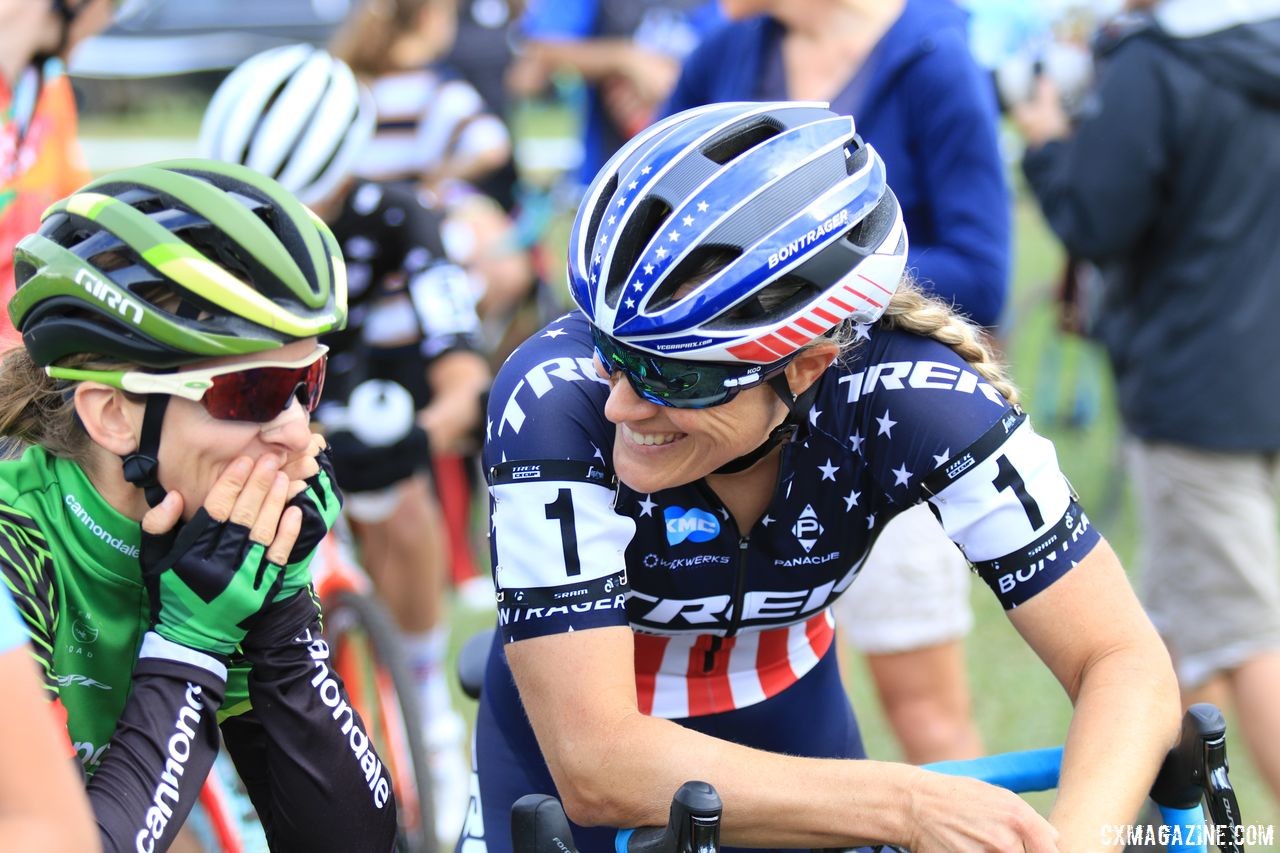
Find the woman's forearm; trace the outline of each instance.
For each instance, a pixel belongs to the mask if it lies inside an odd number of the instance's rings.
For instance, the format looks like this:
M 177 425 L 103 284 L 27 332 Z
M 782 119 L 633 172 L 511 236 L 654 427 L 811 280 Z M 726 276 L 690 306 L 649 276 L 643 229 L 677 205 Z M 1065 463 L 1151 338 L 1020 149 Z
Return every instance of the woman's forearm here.
M 1135 647 L 1122 648 L 1099 658 L 1085 673 L 1081 680 L 1064 755 L 1059 795 L 1049 819 L 1061 833 L 1061 849 L 1067 851 L 1097 849 L 1102 843 L 1104 826 L 1132 822 L 1145 799 L 1164 756 L 1177 738 L 1180 706 L 1177 685 L 1167 661 L 1167 653 L 1153 634 L 1151 640 Z M 1166 666 L 1151 667 L 1153 657 L 1166 661 Z

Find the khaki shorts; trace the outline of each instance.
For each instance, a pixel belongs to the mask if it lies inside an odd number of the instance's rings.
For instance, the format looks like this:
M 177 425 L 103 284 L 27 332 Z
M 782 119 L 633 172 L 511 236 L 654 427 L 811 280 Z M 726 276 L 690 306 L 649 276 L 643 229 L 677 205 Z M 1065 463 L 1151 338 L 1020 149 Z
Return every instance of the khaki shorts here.
M 854 647 L 865 653 L 894 653 L 927 647 L 962 638 L 972 628 L 973 618 L 969 600 L 971 568 L 955 544 L 949 539 L 928 507 L 920 504 L 893 518 L 878 538 L 862 571 L 833 607 L 839 629 Z
M 1168 644 L 1183 688 L 1195 688 L 1219 671 L 1234 668 L 1259 652 L 1280 649 L 1280 527 L 1277 523 L 1277 497 L 1280 493 L 1280 454 L 1210 452 L 1179 445 L 1133 441 L 1129 453 L 1143 536 L 1137 567 L 1140 593 L 1151 619 Z

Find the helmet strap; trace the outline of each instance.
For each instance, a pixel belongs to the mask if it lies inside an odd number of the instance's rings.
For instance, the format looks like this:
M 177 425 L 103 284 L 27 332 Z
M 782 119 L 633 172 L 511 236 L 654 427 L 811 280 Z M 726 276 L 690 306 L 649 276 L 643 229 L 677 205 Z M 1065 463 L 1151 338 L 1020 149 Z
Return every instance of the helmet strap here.
M 123 471 L 126 481 L 144 490 L 146 499 L 150 507 L 159 506 L 168 491 L 158 482 L 158 455 L 162 423 L 169 398 L 167 394 L 151 394 L 146 397 L 142 429 L 137 450 L 123 457 Z
M 729 474 L 738 473 L 752 467 L 780 445 L 794 441 L 802 434 L 807 435 L 809 424 L 809 413 L 816 397 L 819 382 L 815 381 L 798 396 L 792 393 L 784 371 L 766 381 L 788 408 L 788 413 L 780 425 L 774 428 L 764 442 L 750 453 L 725 463 L 712 473 L 717 474 Z

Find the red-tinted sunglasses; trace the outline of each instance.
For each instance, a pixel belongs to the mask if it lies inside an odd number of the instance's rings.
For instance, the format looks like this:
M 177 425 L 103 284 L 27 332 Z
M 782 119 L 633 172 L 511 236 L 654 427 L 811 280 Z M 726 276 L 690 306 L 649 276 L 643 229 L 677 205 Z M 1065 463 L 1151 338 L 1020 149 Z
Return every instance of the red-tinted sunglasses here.
M 168 394 L 199 402 L 215 419 L 266 423 L 275 419 L 298 397 L 309 412 L 314 411 L 322 393 L 326 370 L 327 345 L 318 345 L 315 350 L 303 358 L 291 361 L 255 361 L 167 373 L 154 373 L 139 371 L 97 371 L 55 367 L 45 368 L 50 377 L 79 381 L 97 381 L 136 394 Z

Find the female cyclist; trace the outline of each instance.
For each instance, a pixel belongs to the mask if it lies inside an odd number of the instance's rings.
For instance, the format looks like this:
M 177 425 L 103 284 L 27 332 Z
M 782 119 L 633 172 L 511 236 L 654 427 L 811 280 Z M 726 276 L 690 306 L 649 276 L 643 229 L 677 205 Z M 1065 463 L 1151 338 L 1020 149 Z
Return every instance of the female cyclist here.
M 921 851 L 1083 849 L 1097 844 L 1099 825 L 1131 821 L 1177 728 L 1178 698 L 1167 655 L 1130 591 L 1118 561 L 1077 505 L 1048 442 L 1034 434 L 1008 381 L 972 326 L 901 279 L 908 246 L 901 215 L 878 154 L 855 135 L 852 121 L 811 103 L 716 104 L 666 118 L 628 143 L 601 171 L 585 197 L 569 239 L 570 287 L 580 310 L 556 321 L 516 352 L 497 377 L 491 398 L 487 450 L 500 635 L 491 653 L 477 726 L 478 797 L 460 849 L 484 831 L 488 850 L 507 850 L 503 817 L 519 794 L 556 793 L 577 825 L 662 825 L 671 793 L 687 778 L 707 779 L 723 794 L 726 843 L 765 848 L 831 848 L 883 840 Z M 921 500 L 927 503 L 1075 703 L 1058 799 L 1048 822 L 1016 796 L 976 781 L 939 776 L 907 765 L 844 760 L 865 754 L 835 662 L 829 605 L 853 580 L 871 543 L 890 518 Z M 608 850 L 609 832 L 582 829 L 583 849 Z
M 0 466 L 0 570 L 19 604 L 52 701 L 65 712 L 67 730 L 88 776 L 88 794 L 106 850 L 166 850 L 184 821 L 217 753 L 220 730 L 275 850 L 390 850 L 396 817 L 388 777 L 330 664 L 309 582 L 308 564 L 340 506 L 323 442 L 308 429 L 325 373 L 325 351 L 316 337 L 341 327 L 346 317 L 345 270 L 330 231 L 278 185 L 243 167 L 190 159 L 137 168 L 101 177 L 47 210 L 40 229 L 16 247 L 17 292 L 8 309 L 25 345 L 8 352 L 0 366 L 0 434 L 26 451 Z

